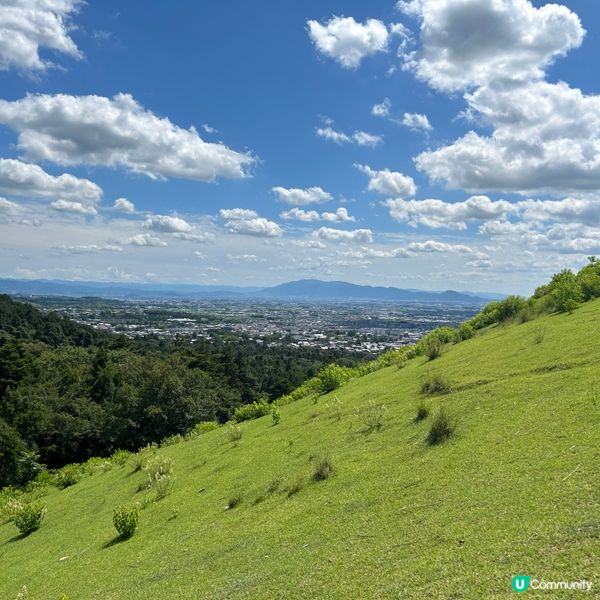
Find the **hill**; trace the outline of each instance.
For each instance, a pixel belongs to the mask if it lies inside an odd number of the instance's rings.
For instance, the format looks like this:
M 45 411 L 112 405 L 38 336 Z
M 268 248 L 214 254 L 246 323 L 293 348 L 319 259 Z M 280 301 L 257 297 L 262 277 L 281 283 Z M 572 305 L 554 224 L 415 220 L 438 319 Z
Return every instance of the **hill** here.
M 244 299 L 250 297 L 284 299 L 374 300 L 400 302 L 424 302 L 481 304 L 491 299 L 503 298 L 501 294 L 486 294 L 481 297 L 474 293 L 449 291 L 437 292 L 359 285 L 342 282 L 328 282 L 316 280 L 302 280 L 265 288 L 209 285 L 171 284 L 114 283 L 69 281 L 0 279 L 0 292 L 16 295 L 56 295 L 80 297 L 85 296 L 95 296 L 101 298 L 210 298 Z
M 424 355 L 353 379 L 328 394 L 309 396 L 279 408 L 279 425 L 269 415 L 250 421 L 230 429 L 219 428 L 161 448 L 159 454 L 172 460 L 176 479 L 171 493 L 160 501 L 144 490 L 145 472 L 135 470 L 136 457 L 90 464 L 90 474 L 66 489 L 42 488 L 47 513 L 41 528 L 25 538 L 18 535 L 13 522 L 0 525 L 0 597 L 12 600 L 25 585 L 30 599 L 86 599 L 121 600 L 249 598 L 324 599 L 511 598 L 510 577 L 521 573 L 549 581 L 597 580 L 599 512 L 600 349 L 597 324 L 600 320 L 600 299 L 582 304 L 574 313 L 551 314 L 519 324 L 491 325 L 461 343 L 446 345 L 440 357 L 429 361 Z M 142 503 L 138 531 L 129 540 L 116 539 L 112 521 L 114 507 Z M 454 428 L 448 440 L 432 446 L 426 442 L 434 417 L 444 408 Z M 420 405 L 429 415 L 415 420 Z M 312 477 L 321 462 L 321 481 Z
M 449 290 L 442 292 L 432 292 L 416 290 L 409 290 L 390 287 L 359 285 L 338 281 L 300 280 L 283 284 L 260 291 L 257 295 L 272 298 L 286 299 L 284 298 L 323 300 L 371 300 L 401 302 L 424 302 L 468 304 L 484 304 L 488 300 L 479 296 Z

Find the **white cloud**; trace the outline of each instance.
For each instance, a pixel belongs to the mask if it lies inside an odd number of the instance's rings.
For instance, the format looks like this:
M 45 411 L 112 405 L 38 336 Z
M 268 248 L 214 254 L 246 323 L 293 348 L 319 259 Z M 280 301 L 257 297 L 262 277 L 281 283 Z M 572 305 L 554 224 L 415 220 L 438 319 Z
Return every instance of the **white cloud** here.
M 55 65 L 40 56 L 40 49 L 49 50 L 79 59 L 83 56 L 70 36 L 70 18 L 83 3 L 82 0 L 3 0 L 0 4 L 0 71 L 13 68 L 24 71 L 43 71 Z
M 381 170 L 372 170 L 368 165 L 355 164 L 355 167 L 368 176 L 369 180 L 368 189 L 384 195 L 401 196 L 411 196 L 415 195 L 417 188 L 414 181 L 411 177 L 398 172 L 393 172 L 387 169 Z
M 148 217 L 143 227 L 156 231 L 166 233 L 180 233 L 187 234 L 192 232 L 193 228 L 189 223 L 179 217 L 176 217 L 164 215 L 153 215 Z
M 315 210 L 308 211 L 295 207 L 287 211 L 280 213 L 280 217 L 286 220 L 295 220 L 307 222 L 317 221 L 320 220 L 332 222 L 352 222 L 356 220 L 353 216 L 350 215 L 345 207 L 340 207 L 334 212 L 324 212 L 320 214 Z
M 390 33 L 387 26 L 382 22 L 376 19 L 369 19 L 362 23 L 356 21 L 351 17 L 341 17 L 333 16 L 325 25 L 311 19 L 307 23 L 309 36 L 319 52 L 339 62 L 344 68 L 355 69 L 365 57 L 387 50 Z
M 432 130 L 432 127 L 427 116 L 423 114 L 415 113 L 404 113 L 403 118 L 401 123 L 405 126 L 413 130 L 419 130 L 427 132 Z
M 256 236 L 261 237 L 278 237 L 282 235 L 282 231 L 278 224 L 261 217 L 251 219 L 227 221 L 225 226 L 230 232 L 239 234 Z
M 445 182 L 449 187 L 479 191 L 494 191 L 561 194 L 591 191 L 600 188 L 600 95 L 587 95 L 562 83 L 535 82 L 515 87 L 495 86 L 482 88 L 466 96 L 470 109 L 484 118 L 493 128 L 492 136 L 483 136 L 471 131 L 448 146 L 420 154 L 416 160 L 417 167 L 432 179 Z
M 47 161 L 62 165 L 121 166 L 133 172 L 144 174 L 152 178 L 174 177 L 205 181 L 212 181 L 218 177 L 235 178 L 245 177 L 256 159 L 249 154 L 236 152 L 219 143 L 209 143 L 202 140 L 194 128 L 183 129 L 145 109 L 128 94 L 118 94 L 111 99 L 99 96 L 31 95 L 17 101 L 0 100 L 0 121 L 18 131 L 18 147 L 27 159 Z
M 63 174 L 59 176 L 52 176 L 36 165 L 13 159 L 0 159 L 0 191 L 13 195 L 30 198 L 53 198 L 73 201 L 88 205 L 96 204 L 102 197 L 102 189 L 94 183 L 86 179 L 81 179 L 69 174 Z
M 432 228 L 442 228 L 463 230 L 467 228 L 467 223 L 471 221 L 480 220 L 480 221 L 501 219 L 514 212 L 518 212 L 518 208 L 515 204 L 502 200 L 494 201 L 485 196 L 473 196 L 464 201 L 451 203 L 436 199 L 416 200 L 390 199 L 385 202 L 393 219 L 400 222 L 407 222 L 412 226 L 422 225 Z
M 119 246 L 108 244 L 101 245 L 91 244 L 92 245 L 69 246 L 65 245 L 57 246 L 56 248 L 59 252 L 67 254 L 95 254 L 103 252 L 121 252 L 124 250 Z
M 468 246 L 461 244 L 451 244 L 432 240 L 428 240 L 424 242 L 411 242 L 406 248 L 407 251 L 415 253 L 454 253 L 475 255 L 480 259 L 484 260 L 488 258 L 485 254 L 477 252 Z
M 334 222 L 352 222 L 356 221 L 355 217 L 350 215 L 345 207 L 340 207 L 334 212 L 325 212 L 320 215 L 320 218 L 325 221 Z
M 383 142 L 383 136 L 369 133 L 359 130 L 354 131 L 351 135 L 335 130 L 332 127 L 328 126 L 323 128 L 316 128 L 316 132 L 318 136 L 338 144 L 353 143 L 362 146 L 366 146 L 375 147 Z
M 207 256 L 203 253 L 199 251 L 194 251 L 192 255 L 199 259 L 205 259 L 206 257 Z
M 313 237 L 323 240 L 341 242 L 348 242 L 369 243 L 373 242 L 373 232 L 369 229 L 345 230 L 340 230 L 327 227 L 322 227 L 314 232 L 313 233 Z
M 404 56 L 406 68 L 413 70 L 420 79 L 437 89 L 451 91 L 485 85 L 493 81 L 523 81 L 542 78 L 544 69 L 556 58 L 579 46 L 585 34 L 578 17 L 564 5 L 548 4 L 537 8 L 528 0 L 408 0 L 398 2 L 398 9 L 419 19 L 421 48 Z
M 139 234 L 132 236 L 125 240 L 124 244 L 130 245 L 146 247 L 164 247 L 168 245 L 167 243 L 163 241 L 159 238 L 152 235 L 148 233 Z
M 389 98 L 385 98 L 381 103 L 373 105 L 371 109 L 371 115 L 379 117 L 388 117 L 390 113 L 391 106 L 391 102 Z
M 567 198 L 562 200 L 537 200 L 529 199 L 518 202 L 517 206 L 523 211 L 523 220 L 535 223 L 541 221 L 555 221 L 580 224 L 592 226 L 596 225 L 600 225 L 600 207 L 597 198 L 589 198 L 585 199 L 577 198 Z
M 255 263 L 260 261 L 257 255 L 253 254 L 241 254 L 235 255 L 231 254 L 227 254 L 227 258 L 229 262 L 236 263 Z
M 277 195 L 279 200 L 291 205 L 304 205 L 325 202 L 332 199 L 331 194 L 318 187 L 312 187 L 304 189 L 296 188 L 289 188 L 289 189 L 279 186 L 272 188 L 271 190 Z
M 295 220 L 307 222 L 316 221 L 321 219 L 320 214 L 316 211 L 312 210 L 310 211 L 306 211 L 299 208 L 295 207 L 287 211 L 280 213 L 280 217 L 285 220 Z
M 92 206 L 88 206 L 83 204 L 79 202 L 60 199 L 53 202 L 51 202 L 50 206 L 57 211 L 68 212 L 76 213 L 86 215 L 97 215 L 97 210 Z
M 231 209 L 220 209 L 219 214 L 220 218 L 225 219 L 249 219 L 254 218 L 259 216 L 255 211 L 250 209 L 235 208 Z
M 125 198 L 119 198 L 114 201 L 113 209 L 125 213 L 130 213 L 130 214 L 135 212 L 135 205 L 130 201 Z
M 22 212 L 23 208 L 18 204 L 1 197 L 0 198 L 0 215 L 4 215 L 13 216 L 18 214 Z
M 316 249 L 325 249 L 326 245 L 322 242 L 317 240 L 312 239 L 310 240 L 293 240 L 292 243 L 298 247 Z

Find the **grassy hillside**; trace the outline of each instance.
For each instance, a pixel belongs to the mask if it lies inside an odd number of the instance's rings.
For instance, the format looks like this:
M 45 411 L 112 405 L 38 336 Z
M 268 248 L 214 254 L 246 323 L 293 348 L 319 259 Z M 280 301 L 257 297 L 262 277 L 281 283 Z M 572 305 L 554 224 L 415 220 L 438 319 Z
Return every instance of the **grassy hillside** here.
M 127 600 L 224 598 L 447 598 L 510 598 L 510 577 L 520 573 L 550 580 L 592 580 L 600 588 L 597 558 L 600 538 L 600 452 L 600 299 L 584 305 L 572 314 L 549 315 L 524 324 L 492 327 L 472 339 L 447 347 L 439 359 L 414 358 L 403 368 L 391 367 L 351 381 L 329 395 L 305 399 L 280 408 L 281 422 L 275 426 L 270 416 L 241 424 L 242 436 L 238 443 L 229 442 L 224 428 L 160 450 L 174 461 L 176 480 L 172 493 L 141 510 L 138 532 L 126 541 L 116 540 L 111 515 L 117 505 L 143 501 L 146 492 L 136 492 L 145 475 L 128 464 L 89 476 L 61 492 L 53 488 L 43 499 L 49 509 L 41 528 L 27 537 L 19 537 L 13 522 L 0 525 L 0 597 L 12 600 L 25 584 L 30 600 L 75 599 Z M 454 434 L 442 444 L 431 446 L 424 442 L 433 416 L 443 405 L 455 423 Z M 426 396 L 420 392 L 422 383 L 436 374 L 452 387 L 451 393 Z M 329 456 L 336 473 L 322 482 L 310 477 L 319 457 Z M 416 423 L 417 405 L 427 402 L 430 416 Z M 366 427 L 376 413 L 383 414 L 380 429 Z M 225 508 L 236 497 L 241 500 L 234 508 Z

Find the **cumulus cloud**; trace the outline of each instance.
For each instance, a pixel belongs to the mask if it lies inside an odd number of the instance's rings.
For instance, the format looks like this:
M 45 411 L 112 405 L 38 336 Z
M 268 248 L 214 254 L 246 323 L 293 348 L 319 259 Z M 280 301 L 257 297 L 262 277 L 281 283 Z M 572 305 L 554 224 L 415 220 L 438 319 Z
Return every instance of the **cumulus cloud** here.
M 0 215 L 14 216 L 22 212 L 23 208 L 18 204 L 1 197 L 0 198 Z
M 130 213 L 130 214 L 135 212 L 135 205 L 130 201 L 125 198 L 119 198 L 114 201 L 113 208 L 114 210 L 125 213 Z
M 404 113 L 401 123 L 405 126 L 413 130 L 418 130 L 426 132 L 431 131 L 432 127 L 427 116 L 423 114 L 417 113 Z
M 454 253 L 474 255 L 481 259 L 488 259 L 487 255 L 480 253 L 465 245 L 461 244 L 453 244 L 432 240 L 428 240 L 424 242 L 411 242 L 406 248 L 407 251 L 414 253 Z
M 130 237 L 126 239 L 124 243 L 128 245 L 147 247 L 164 247 L 168 245 L 165 241 L 148 233 L 138 234 Z
M 13 159 L 0 159 L 0 191 L 7 194 L 30 198 L 59 199 L 74 201 L 87 205 L 92 205 L 98 202 L 102 196 L 102 191 L 100 187 L 91 181 L 66 174 L 55 176 L 49 174 L 37 165 L 28 163 Z
M 355 164 L 355 167 L 368 176 L 369 180 L 368 189 L 384 195 L 399 196 L 411 196 L 415 195 L 417 188 L 414 181 L 411 177 L 398 172 L 393 172 L 387 169 L 381 170 L 372 170 L 368 165 Z
M 82 0 L 4 0 L 0 5 L 0 70 L 8 70 L 12 68 L 24 71 L 41 72 L 55 65 L 51 62 L 40 57 L 40 49 L 50 50 L 79 60 L 83 56 L 70 36 L 70 19 L 82 4 Z
M 262 237 L 278 237 L 282 235 L 282 230 L 278 224 L 263 217 L 259 217 L 257 218 L 236 220 L 226 222 L 225 227 L 232 233 Z
M 356 21 L 351 17 L 341 17 L 335 16 L 323 24 L 314 20 L 308 20 L 307 27 L 309 36 L 318 51 L 327 56 L 337 61 L 343 68 L 356 69 L 365 57 L 381 52 L 387 51 L 390 31 L 382 21 L 375 19 L 369 19 L 362 23 Z
M 408 223 L 412 226 L 422 225 L 432 228 L 442 228 L 462 230 L 466 229 L 468 222 L 473 221 L 497 220 L 519 210 L 518 206 L 504 200 L 495 201 L 485 196 L 473 196 L 464 201 L 451 203 L 436 199 L 416 200 L 390 199 L 384 202 L 389 210 L 390 216 L 396 221 Z
M 280 217 L 286 220 L 295 220 L 308 222 L 321 220 L 331 222 L 352 222 L 356 220 L 353 216 L 350 215 L 345 207 L 340 207 L 334 212 L 324 212 L 320 214 L 315 210 L 308 211 L 295 207 L 287 211 L 280 213 Z
M 470 109 L 481 116 L 494 130 L 490 136 L 481 135 L 472 131 L 447 146 L 420 154 L 416 160 L 417 168 L 426 173 L 431 179 L 445 182 L 447 186 L 475 191 L 494 191 L 556 194 L 582 192 L 598 189 L 600 185 L 600 95 L 587 95 L 562 83 L 533 82 L 516 87 L 494 86 L 481 88 L 466 96 Z
M 220 209 L 219 214 L 220 218 L 225 219 L 249 219 L 254 218 L 259 216 L 255 211 L 250 209 L 235 208 L 231 209 Z
M 194 228 L 186 221 L 179 217 L 163 215 L 153 215 L 148 217 L 143 227 L 156 231 L 166 233 L 181 233 L 186 234 L 191 232 Z
M 327 227 L 322 227 L 314 232 L 313 231 L 313 236 L 318 239 L 329 241 L 342 242 L 369 243 L 373 242 L 373 234 L 370 229 L 340 230 Z
M 234 263 L 255 263 L 260 261 L 259 257 L 254 254 L 241 254 L 235 255 L 231 254 L 227 254 L 227 261 Z
M 187 130 L 174 125 L 169 119 L 159 117 L 145 109 L 129 94 L 118 94 L 111 98 L 99 96 L 29 95 L 19 101 L 0 100 L 0 121 L 18 131 L 18 147 L 28 160 L 43 160 L 63 165 L 121 166 L 132 172 L 141 173 L 155 179 L 173 177 L 212 182 L 218 177 L 235 178 L 245 177 L 256 159 L 249 154 L 236 152 L 222 144 L 205 142 L 193 127 Z
M 401 11 L 420 20 L 420 33 L 421 49 L 404 54 L 405 66 L 414 71 L 416 76 L 438 90 L 454 91 L 488 84 L 493 81 L 524 81 L 541 78 L 545 69 L 556 58 L 579 46 L 583 39 L 585 32 L 577 15 L 564 6 L 549 3 L 536 9 L 529 0 L 409 0 L 397 2 Z
M 54 201 L 49 205 L 54 209 L 58 211 L 75 213 L 92 216 L 97 214 L 97 210 L 92 206 L 85 205 L 79 202 L 61 199 Z
M 279 186 L 272 188 L 272 190 L 277 196 L 279 200 L 291 205 L 304 205 L 325 202 L 332 199 L 331 194 L 325 191 L 320 187 L 312 187 L 304 189 L 296 188 L 286 188 Z
M 389 98 L 385 98 L 381 103 L 373 105 L 371 109 L 371 114 L 374 116 L 386 118 L 390 115 L 391 106 L 391 102 Z
M 359 130 L 354 131 L 351 135 L 335 130 L 330 126 L 322 128 L 316 128 L 317 135 L 329 141 L 340 144 L 356 144 L 362 146 L 367 146 L 374 147 L 383 142 L 383 136 L 369 133 Z
M 69 254 L 95 254 L 105 252 L 117 253 L 124 251 L 120 246 L 108 244 L 101 245 L 95 244 L 83 245 L 74 246 L 62 245 L 55 247 L 60 253 Z

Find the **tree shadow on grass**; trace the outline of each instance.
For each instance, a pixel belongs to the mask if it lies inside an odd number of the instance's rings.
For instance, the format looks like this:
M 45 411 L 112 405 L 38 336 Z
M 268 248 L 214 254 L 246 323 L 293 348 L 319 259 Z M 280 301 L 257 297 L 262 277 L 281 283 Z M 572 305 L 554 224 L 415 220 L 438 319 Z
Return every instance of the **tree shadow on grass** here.
M 21 533 L 14 536 L 6 541 L 5 544 L 14 543 L 26 538 L 31 534 L 23 533 Z
M 112 547 L 121 543 L 129 540 L 132 536 L 125 537 L 123 536 L 115 536 L 115 537 L 102 545 L 102 548 L 105 549 Z

